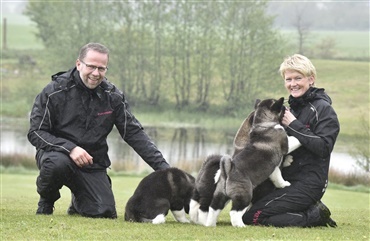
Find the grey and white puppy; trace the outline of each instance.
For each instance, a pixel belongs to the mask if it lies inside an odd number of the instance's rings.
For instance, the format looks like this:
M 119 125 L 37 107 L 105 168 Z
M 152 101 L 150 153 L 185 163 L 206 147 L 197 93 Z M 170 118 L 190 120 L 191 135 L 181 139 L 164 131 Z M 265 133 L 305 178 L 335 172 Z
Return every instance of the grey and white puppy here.
M 248 116 L 239 129 L 234 139 L 234 145 L 235 149 L 232 157 L 227 155 L 212 156 L 208 158 L 203 164 L 196 180 L 196 184 L 192 199 L 190 203 L 190 217 L 193 222 L 207 226 L 216 226 L 217 219 L 220 213 L 228 201 L 232 199 L 232 207 L 230 213 L 231 222 L 234 227 L 245 227 L 242 218 L 243 214 L 251 207 L 251 202 L 253 193 L 253 189 L 267 179 L 270 178 L 276 187 L 283 188 L 291 184 L 282 178 L 280 168 L 286 155 L 300 146 L 299 141 L 293 137 L 288 137 L 284 129 L 280 124 L 281 119 L 284 114 L 285 108 L 283 105 L 284 97 L 278 100 L 272 99 L 268 99 L 261 101 L 257 100 L 255 106 L 255 110 Z M 294 160 L 287 158 L 283 165 L 288 166 Z M 217 169 L 217 162 L 219 165 Z

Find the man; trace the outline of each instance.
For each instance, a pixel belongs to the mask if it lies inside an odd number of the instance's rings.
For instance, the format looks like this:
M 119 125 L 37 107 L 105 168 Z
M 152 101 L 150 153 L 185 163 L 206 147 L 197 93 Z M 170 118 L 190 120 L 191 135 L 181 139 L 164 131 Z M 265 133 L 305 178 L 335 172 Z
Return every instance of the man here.
M 54 202 L 60 198 L 59 190 L 64 184 L 72 191 L 72 202 L 67 214 L 77 213 L 83 216 L 92 217 L 117 218 L 117 214 L 110 180 L 106 170 L 111 164 L 108 154 L 107 137 L 115 125 L 122 138 L 155 170 L 166 169 L 170 166 L 163 157 L 161 153 L 150 139 L 139 122 L 132 114 L 123 94 L 113 85 L 106 80 L 105 75 L 108 69 L 109 51 L 106 47 L 98 43 L 89 43 L 81 48 L 75 67 L 66 72 L 61 72 L 52 76 L 52 80 L 35 99 L 30 118 L 30 129 L 28 133 L 28 141 L 37 148 L 36 159 L 40 172 L 36 182 L 40 198 L 36 214 L 52 214 L 54 209 Z

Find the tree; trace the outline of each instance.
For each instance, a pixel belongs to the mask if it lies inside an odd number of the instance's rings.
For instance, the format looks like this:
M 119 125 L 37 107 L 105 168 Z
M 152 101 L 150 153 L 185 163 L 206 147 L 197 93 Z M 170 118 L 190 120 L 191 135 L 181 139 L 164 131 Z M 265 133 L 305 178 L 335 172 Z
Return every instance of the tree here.
M 336 39 L 331 37 L 328 37 L 324 38 L 315 46 L 317 50 L 316 51 L 315 56 L 317 56 L 321 58 L 328 59 L 333 58 L 335 55 L 335 48 L 337 44 L 336 41 Z
M 197 5 L 195 12 L 195 18 L 198 19 L 198 24 L 196 30 L 195 28 L 197 38 L 195 40 L 194 69 L 196 88 L 196 97 L 195 102 L 199 110 L 206 111 L 209 107 L 209 102 L 208 100 L 211 87 L 211 81 L 215 74 L 214 65 L 216 58 L 216 50 L 219 48 L 217 35 L 218 19 L 221 10 L 218 5 L 216 5 L 211 2 L 205 2 Z
M 212 1 L 200 2 L 187 0 L 171 1 L 160 0 L 150 1 L 108 1 L 102 2 L 90 0 L 86 1 L 52 2 L 29 2 L 26 13 L 37 26 L 39 31 L 38 36 L 43 42 L 50 57 L 49 64 L 58 71 L 68 65 L 72 66 L 76 59 L 76 54 L 82 45 L 88 42 L 101 42 L 110 48 L 109 77 L 118 82 L 114 83 L 123 89 L 131 104 L 140 103 L 159 105 L 161 100 L 174 103 L 176 109 L 191 108 L 206 111 L 211 104 L 225 107 L 226 112 L 235 112 L 254 102 L 255 97 L 262 98 L 260 94 L 264 88 L 271 88 L 276 82 L 271 80 L 277 76 L 277 68 L 282 58 L 284 45 L 279 36 L 272 28 L 273 18 L 265 14 L 266 1 Z M 214 83 L 219 83 L 221 78 L 223 86 Z
M 303 6 L 301 6 L 297 7 L 295 13 L 296 13 L 295 16 L 294 20 L 293 25 L 297 31 L 298 35 L 298 53 L 303 55 L 305 51 L 304 50 L 304 45 L 310 33 L 310 27 L 311 23 L 304 20 L 306 19 L 305 17 L 306 9 L 303 3 Z
M 361 123 L 362 134 L 358 137 L 356 143 L 355 141 L 354 149 L 350 152 L 351 156 L 355 158 L 357 161 L 357 163 L 360 168 L 368 173 L 370 173 L 370 149 L 369 145 L 370 137 L 370 131 L 369 120 L 364 117 L 363 116 Z
M 59 69 L 72 64 L 73 65 L 77 57 L 78 50 L 82 47 L 81 43 L 96 42 L 106 43 L 106 36 L 110 36 L 109 20 L 109 15 L 101 14 L 97 14 L 101 11 L 108 12 L 109 8 L 109 4 L 97 4 L 93 1 L 85 1 L 67 2 L 38 2 L 30 1 L 26 8 L 25 13 L 37 25 L 38 31 L 37 35 L 42 41 L 49 52 L 50 61 L 50 65 Z
M 191 68 L 191 58 L 193 54 L 192 50 L 193 48 L 195 21 L 193 16 L 195 9 L 195 3 L 184 1 L 176 1 L 176 2 L 172 11 L 172 18 L 170 32 L 170 42 L 169 44 L 171 53 L 172 63 L 170 66 L 170 75 L 174 85 L 174 93 L 176 101 L 176 108 L 180 109 L 189 105 L 190 104 L 191 80 L 192 75 Z
M 221 45 L 218 64 L 219 74 L 222 78 L 224 99 L 227 103 L 225 110 L 227 114 L 233 113 L 243 108 L 247 105 L 253 106 L 254 100 L 261 97 L 261 91 L 265 89 L 277 86 L 277 81 L 272 81 L 277 75 L 277 69 L 280 62 L 284 45 L 272 28 L 273 19 L 265 15 L 266 2 L 257 1 L 251 2 L 243 2 L 233 1 L 223 3 L 224 12 L 221 17 L 221 38 L 220 36 Z

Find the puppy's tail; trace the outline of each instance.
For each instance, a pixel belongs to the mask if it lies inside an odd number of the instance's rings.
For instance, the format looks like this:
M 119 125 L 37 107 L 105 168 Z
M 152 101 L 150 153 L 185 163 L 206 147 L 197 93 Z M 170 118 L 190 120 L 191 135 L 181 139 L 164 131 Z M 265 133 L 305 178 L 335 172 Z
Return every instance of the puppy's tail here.
M 232 157 L 228 155 L 224 155 L 221 159 L 220 164 L 221 176 L 226 180 L 228 177 L 233 165 L 232 161 Z

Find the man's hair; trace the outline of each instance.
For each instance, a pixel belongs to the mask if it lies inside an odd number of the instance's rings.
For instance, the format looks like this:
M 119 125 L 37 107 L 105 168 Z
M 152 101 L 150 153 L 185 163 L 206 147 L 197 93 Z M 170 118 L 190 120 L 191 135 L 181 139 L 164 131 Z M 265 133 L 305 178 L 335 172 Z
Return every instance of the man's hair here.
M 294 55 L 286 57 L 283 62 L 280 66 L 279 72 L 284 79 L 285 72 L 288 70 L 296 71 L 300 73 L 306 77 L 312 76 L 316 79 L 317 73 L 316 75 L 316 70 L 314 66 L 310 60 L 306 57 L 302 55 L 298 54 L 294 54 Z
M 87 52 L 91 50 L 96 51 L 103 54 L 107 54 L 109 59 L 109 49 L 103 45 L 99 43 L 89 43 L 85 45 L 80 49 L 80 50 L 79 54 L 78 59 L 82 60 L 86 57 L 87 53 Z

